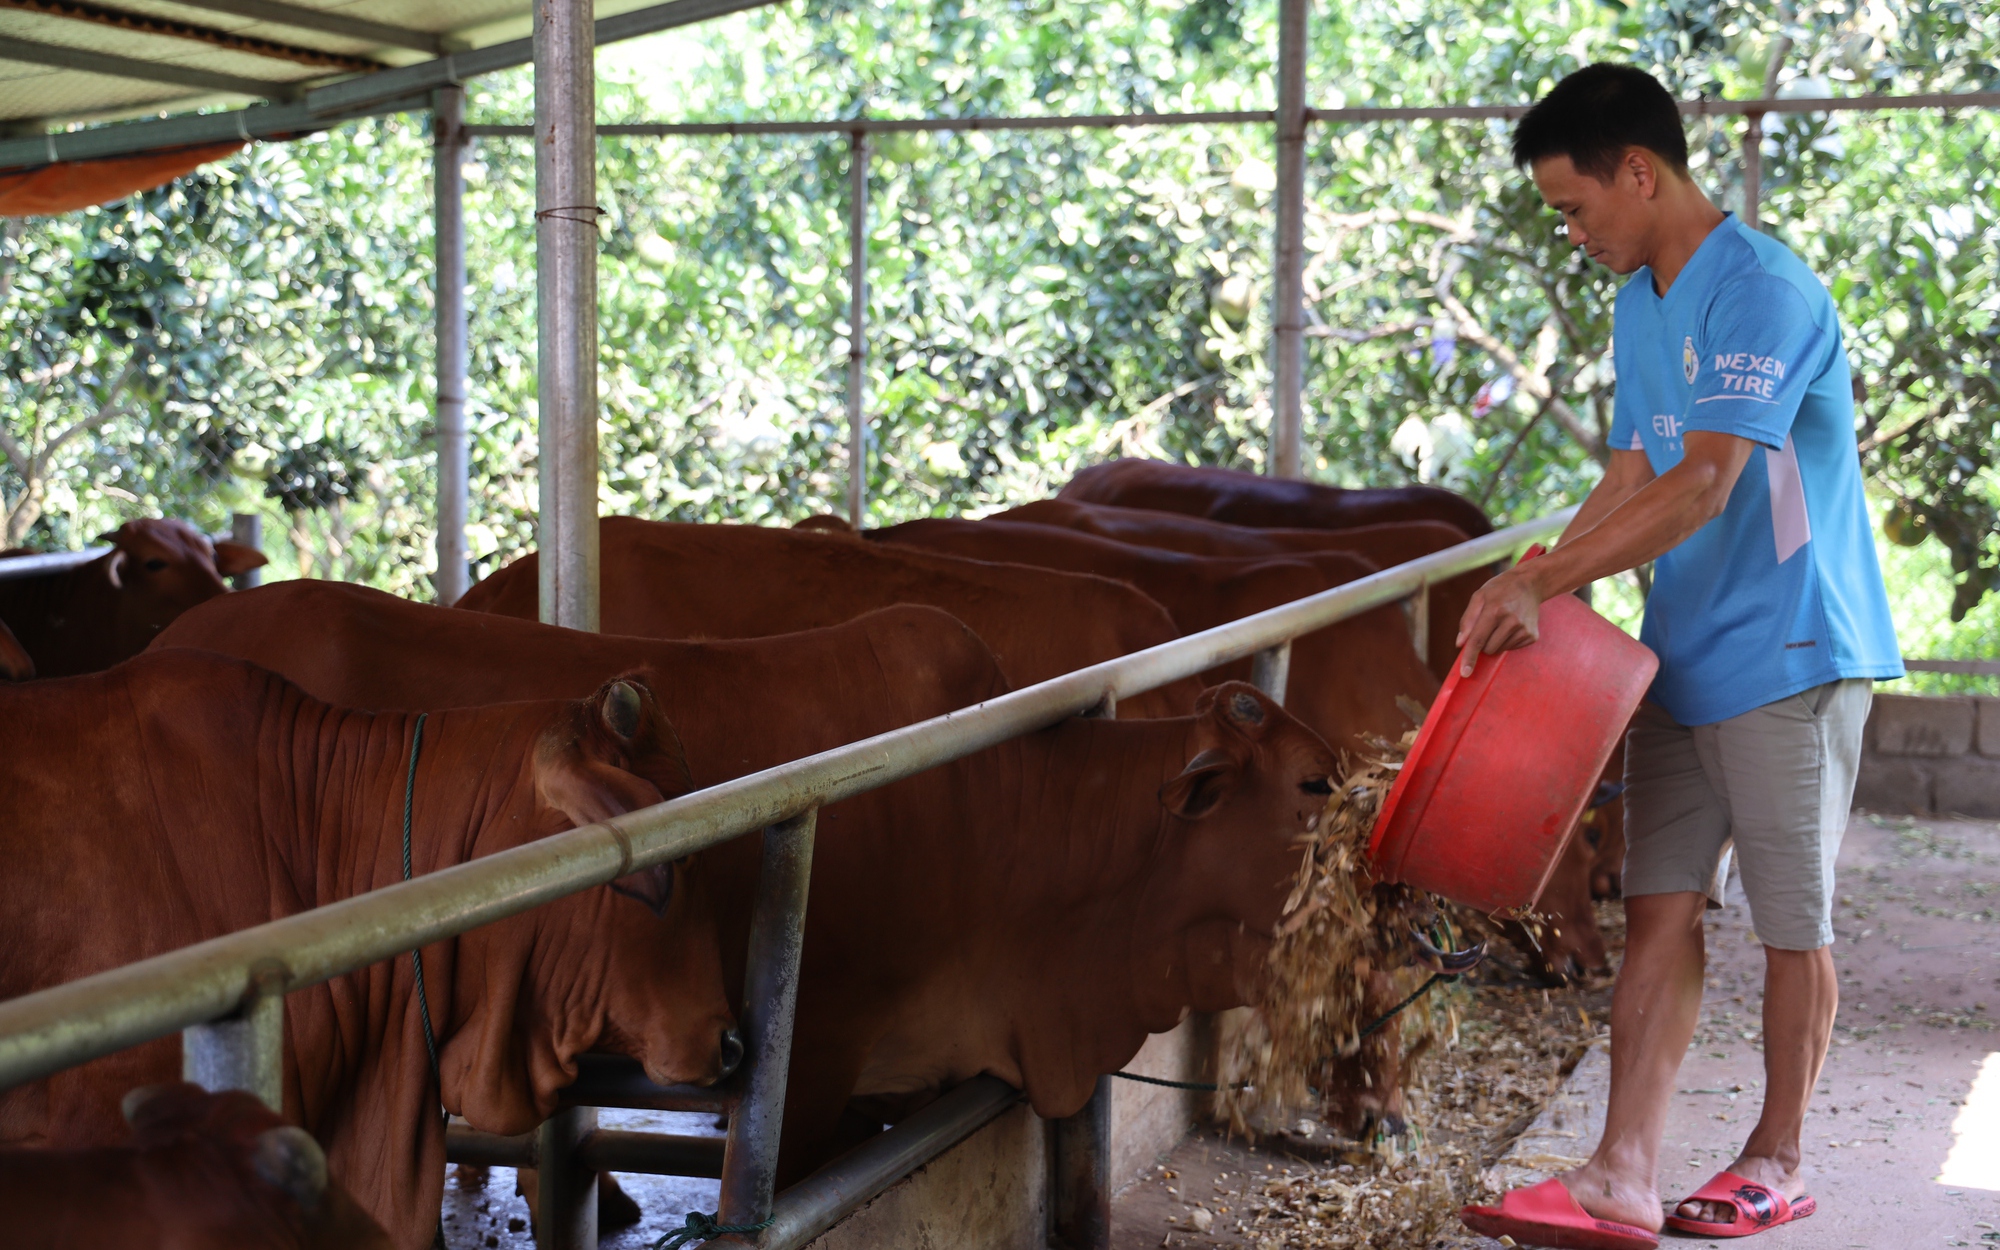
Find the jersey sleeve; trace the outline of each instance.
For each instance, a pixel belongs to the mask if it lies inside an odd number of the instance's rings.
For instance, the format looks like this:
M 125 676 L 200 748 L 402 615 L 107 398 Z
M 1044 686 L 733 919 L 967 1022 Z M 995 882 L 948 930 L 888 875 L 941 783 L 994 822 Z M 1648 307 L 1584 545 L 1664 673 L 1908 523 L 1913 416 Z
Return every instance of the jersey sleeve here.
M 1815 323 L 1805 298 L 1789 282 L 1759 270 L 1735 277 L 1719 288 L 1701 323 L 1690 362 L 1691 398 L 1681 428 L 1725 433 L 1747 438 L 1776 450 L 1782 449 L 1826 348 L 1826 332 Z
M 1622 321 L 1614 312 L 1612 360 L 1614 381 L 1613 392 L 1613 412 L 1607 439 L 1608 449 L 1645 451 L 1640 435 L 1642 415 L 1639 411 L 1638 385 L 1625 385 L 1623 368 L 1632 358 L 1621 330 Z M 1621 292 L 1619 303 L 1624 303 L 1625 295 Z
M 1627 398 L 1634 393 L 1634 388 L 1614 386 L 1613 414 L 1607 439 L 1608 448 L 1614 450 L 1627 450 L 1644 452 L 1645 448 L 1640 436 L 1639 416 L 1635 410 L 1638 405 L 1635 399 Z

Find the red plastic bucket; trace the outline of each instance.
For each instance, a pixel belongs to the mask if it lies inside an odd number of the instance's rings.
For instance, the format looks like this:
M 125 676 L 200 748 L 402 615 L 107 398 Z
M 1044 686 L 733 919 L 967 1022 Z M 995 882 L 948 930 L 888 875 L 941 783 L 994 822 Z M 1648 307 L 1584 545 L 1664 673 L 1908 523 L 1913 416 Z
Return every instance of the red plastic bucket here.
M 1477 656 L 1473 676 L 1461 679 L 1456 664 L 1436 698 L 1379 816 L 1369 852 L 1378 880 L 1401 881 L 1487 913 L 1531 906 L 1544 889 L 1615 745 L 1653 679 L 1658 663 L 1654 654 L 1572 596 L 1563 594 L 1541 605 L 1538 641 L 1522 649 Z

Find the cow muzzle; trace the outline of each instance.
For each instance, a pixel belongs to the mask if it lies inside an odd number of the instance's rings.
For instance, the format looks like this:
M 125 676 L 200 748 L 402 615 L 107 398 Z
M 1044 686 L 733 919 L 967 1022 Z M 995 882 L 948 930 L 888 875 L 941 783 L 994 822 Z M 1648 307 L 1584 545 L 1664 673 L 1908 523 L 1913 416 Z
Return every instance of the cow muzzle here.
M 741 1064 L 745 1054 L 745 1047 L 739 1030 L 730 1026 L 722 1031 L 719 1042 L 718 1069 L 717 1083 L 727 1079 L 734 1074 Z

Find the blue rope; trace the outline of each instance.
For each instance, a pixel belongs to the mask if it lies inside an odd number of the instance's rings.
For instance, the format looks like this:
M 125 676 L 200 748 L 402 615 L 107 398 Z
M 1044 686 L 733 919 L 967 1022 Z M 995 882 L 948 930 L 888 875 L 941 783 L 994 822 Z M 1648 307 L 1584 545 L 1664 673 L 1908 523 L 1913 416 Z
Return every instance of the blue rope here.
M 718 1213 L 688 1212 L 684 1226 L 665 1235 L 652 1244 L 649 1250 L 676 1250 L 726 1234 L 749 1234 L 759 1232 L 772 1224 L 776 1216 L 768 1217 L 759 1223 L 746 1225 L 727 1225 L 716 1222 Z

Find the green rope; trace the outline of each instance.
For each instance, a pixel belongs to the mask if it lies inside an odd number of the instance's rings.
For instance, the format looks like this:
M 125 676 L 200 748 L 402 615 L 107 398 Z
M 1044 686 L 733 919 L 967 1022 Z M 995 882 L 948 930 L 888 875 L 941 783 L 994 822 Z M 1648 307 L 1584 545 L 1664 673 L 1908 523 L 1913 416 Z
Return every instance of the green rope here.
M 416 720 L 407 775 L 402 828 L 402 879 L 406 882 L 412 879 L 412 821 L 414 784 L 427 713 L 420 713 Z M 433 1077 L 438 1083 L 441 1097 L 441 1078 L 434 1032 L 424 986 L 424 976 L 420 948 L 412 951 L 414 975 L 423 1033 Z
M 746 1225 L 727 1225 L 716 1222 L 719 1213 L 688 1212 L 684 1226 L 665 1235 L 651 1245 L 650 1250 L 676 1250 L 726 1234 L 749 1234 L 762 1231 L 774 1222 L 775 1216 L 769 1217 L 758 1223 Z
M 427 713 L 420 713 L 415 723 L 409 764 L 406 776 L 406 787 L 402 826 L 401 860 L 402 878 L 406 882 L 412 879 L 412 821 L 414 784 Z M 415 985 L 430 1069 L 440 1097 L 439 1109 L 445 1128 L 449 1128 L 449 1114 L 443 1107 L 440 1069 L 433 1027 L 428 1007 L 420 949 L 412 951 Z M 434 1233 L 433 1250 L 446 1250 L 441 1215 Z
M 1436 973 L 1398 1004 L 1359 1032 L 1357 1040 L 1367 1037 L 1388 1023 L 1442 981 L 1456 980 L 1459 974 Z

